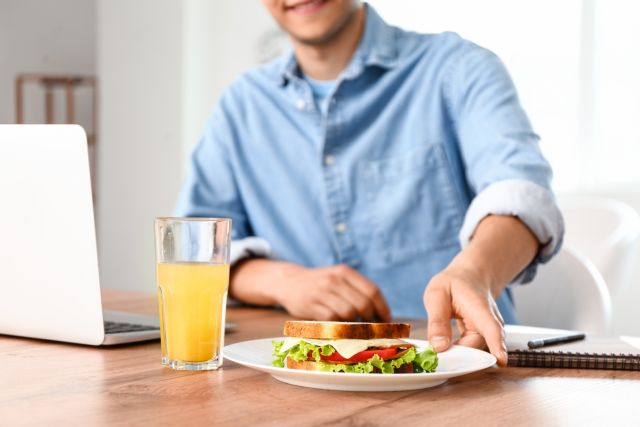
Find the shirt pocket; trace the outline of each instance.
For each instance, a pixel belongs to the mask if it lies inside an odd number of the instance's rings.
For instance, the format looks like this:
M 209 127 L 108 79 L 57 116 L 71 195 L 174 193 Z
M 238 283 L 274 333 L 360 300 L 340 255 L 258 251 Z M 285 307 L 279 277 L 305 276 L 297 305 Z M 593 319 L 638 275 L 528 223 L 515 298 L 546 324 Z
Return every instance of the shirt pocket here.
M 363 162 L 360 168 L 361 179 L 369 211 L 367 216 L 369 228 L 366 233 L 367 248 L 370 252 L 368 258 L 384 265 L 401 263 L 412 259 L 416 256 L 431 251 L 435 253 L 458 244 L 458 235 L 464 216 L 460 198 L 456 190 L 444 150 L 440 143 L 433 143 L 405 153 L 383 159 Z

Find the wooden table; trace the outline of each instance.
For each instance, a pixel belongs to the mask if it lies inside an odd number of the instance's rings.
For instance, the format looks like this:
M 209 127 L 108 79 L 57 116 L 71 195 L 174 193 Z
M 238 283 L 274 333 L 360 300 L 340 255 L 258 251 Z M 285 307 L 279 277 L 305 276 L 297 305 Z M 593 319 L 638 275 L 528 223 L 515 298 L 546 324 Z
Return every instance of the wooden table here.
M 155 342 L 112 348 L 96 348 L 0 336 L 0 426 L 29 424 L 48 425 L 228 425 L 239 426 L 262 425 L 289 425 L 298 427 L 312 425 L 394 425 L 402 421 L 402 426 L 439 425 L 640 425 L 640 372 L 514 368 L 491 368 L 481 372 L 453 379 L 439 387 L 417 391 L 370 393 L 323 391 L 292 386 L 278 382 L 268 375 L 226 361 L 223 369 L 213 372 L 179 372 L 161 366 L 159 342 Z M 280 335 L 283 322 L 288 317 L 282 312 L 260 309 L 234 308 L 229 310 L 228 319 L 238 325 L 237 331 L 227 335 L 227 343 Z M 107 308 L 153 314 L 156 309 L 154 296 L 118 291 L 105 291 L 104 297 Z M 425 326 L 415 323 L 412 335 L 416 338 L 425 338 Z

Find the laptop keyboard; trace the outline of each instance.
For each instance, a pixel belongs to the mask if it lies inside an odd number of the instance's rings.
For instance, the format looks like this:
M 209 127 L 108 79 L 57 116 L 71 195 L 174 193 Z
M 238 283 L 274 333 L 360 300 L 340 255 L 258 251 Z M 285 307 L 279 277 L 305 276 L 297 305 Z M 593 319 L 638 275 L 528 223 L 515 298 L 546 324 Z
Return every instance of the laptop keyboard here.
M 150 331 L 159 330 L 159 328 L 157 327 L 145 325 L 127 323 L 119 322 L 108 321 L 104 321 L 105 333 L 108 334 L 112 334 L 132 332 L 145 331 Z

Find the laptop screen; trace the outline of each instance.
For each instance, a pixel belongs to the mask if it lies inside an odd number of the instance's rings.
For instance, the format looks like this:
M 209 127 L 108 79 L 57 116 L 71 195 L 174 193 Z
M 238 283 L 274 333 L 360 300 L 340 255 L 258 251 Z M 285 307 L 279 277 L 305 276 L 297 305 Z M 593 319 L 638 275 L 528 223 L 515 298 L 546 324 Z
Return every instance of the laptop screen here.
M 88 153 L 85 131 L 77 125 L 0 125 L 0 253 L 0 333 L 98 345 L 104 337 Z

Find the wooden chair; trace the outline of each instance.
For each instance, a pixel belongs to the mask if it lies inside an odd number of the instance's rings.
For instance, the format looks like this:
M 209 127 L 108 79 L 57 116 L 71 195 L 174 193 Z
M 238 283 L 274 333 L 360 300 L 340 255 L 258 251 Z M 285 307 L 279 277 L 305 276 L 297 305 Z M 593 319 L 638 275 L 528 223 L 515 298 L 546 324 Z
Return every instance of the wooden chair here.
M 96 201 L 97 179 L 97 151 L 96 147 L 97 139 L 97 82 L 94 76 L 34 74 L 25 73 L 17 75 L 15 82 L 15 100 L 16 124 L 26 124 L 27 98 L 24 91 L 28 85 L 34 85 L 42 89 L 44 97 L 44 124 L 55 124 L 55 90 L 63 89 L 64 94 L 65 114 L 63 124 L 81 124 L 86 131 L 91 168 L 91 176 L 94 202 Z M 79 123 L 76 105 L 76 90 L 84 86 L 88 87 L 91 91 L 91 123 Z M 28 110 L 34 110 L 33 106 Z

